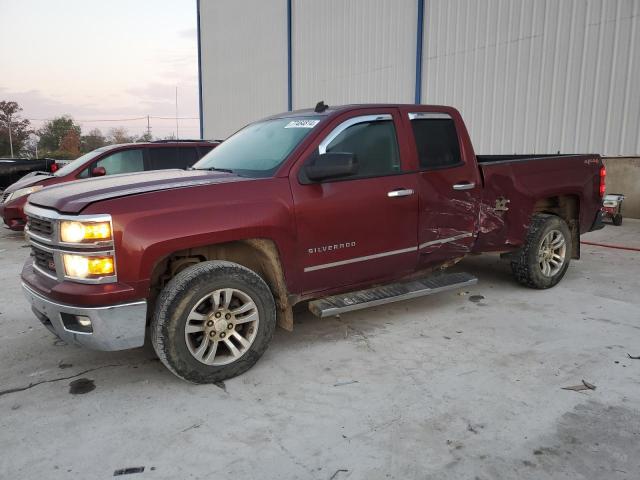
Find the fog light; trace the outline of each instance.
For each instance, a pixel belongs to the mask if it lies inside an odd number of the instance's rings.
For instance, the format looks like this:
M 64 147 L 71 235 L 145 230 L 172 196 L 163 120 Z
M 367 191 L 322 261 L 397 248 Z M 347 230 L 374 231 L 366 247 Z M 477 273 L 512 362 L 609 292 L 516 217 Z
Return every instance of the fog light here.
M 88 334 L 93 332 L 92 324 L 91 319 L 87 316 L 81 315 L 77 315 L 66 313 L 61 313 L 61 318 L 65 329 L 71 332 Z

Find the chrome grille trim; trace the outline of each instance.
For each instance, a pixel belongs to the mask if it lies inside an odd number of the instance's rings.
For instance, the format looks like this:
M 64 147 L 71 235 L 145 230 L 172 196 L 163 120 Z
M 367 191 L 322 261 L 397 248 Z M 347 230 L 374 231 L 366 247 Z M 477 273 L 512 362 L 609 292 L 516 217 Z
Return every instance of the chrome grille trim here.
M 34 259 L 33 268 L 40 274 L 60 282 L 69 281 L 86 284 L 98 284 L 113 283 L 117 281 L 117 263 L 113 240 L 82 244 L 75 244 L 59 241 L 59 225 L 62 220 L 76 221 L 109 222 L 113 233 L 111 215 L 64 215 L 52 210 L 27 204 L 25 210 L 28 220 L 25 230 L 26 237 L 31 246 Z M 114 274 L 107 276 L 96 278 L 81 279 L 68 277 L 65 272 L 63 257 L 64 253 L 88 256 L 112 256 L 114 261 Z M 29 224 L 32 217 L 41 222 L 49 222 L 51 226 L 51 236 L 47 237 L 43 236 L 29 228 Z M 36 262 L 36 250 L 50 254 L 55 265 L 55 272 Z

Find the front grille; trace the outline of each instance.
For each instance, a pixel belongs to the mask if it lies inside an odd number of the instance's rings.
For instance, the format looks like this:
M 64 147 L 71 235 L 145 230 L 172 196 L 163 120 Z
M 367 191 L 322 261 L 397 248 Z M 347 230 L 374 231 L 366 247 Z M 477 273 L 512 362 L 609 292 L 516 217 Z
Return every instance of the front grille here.
M 28 217 L 28 221 L 27 224 L 29 231 L 37 235 L 45 237 L 50 238 L 52 234 L 53 228 L 52 222 L 50 220 L 46 220 L 33 217 Z
M 32 252 L 34 257 L 34 261 L 37 266 L 43 270 L 55 274 L 56 272 L 54 257 L 52 253 L 41 249 L 33 245 L 31 246 Z

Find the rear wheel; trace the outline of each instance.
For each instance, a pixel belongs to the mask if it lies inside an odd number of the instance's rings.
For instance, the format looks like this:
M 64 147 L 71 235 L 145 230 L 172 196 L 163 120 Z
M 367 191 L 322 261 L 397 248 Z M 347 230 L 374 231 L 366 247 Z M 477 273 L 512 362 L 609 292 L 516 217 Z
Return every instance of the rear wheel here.
M 209 261 L 187 268 L 170 281 L 159 296 L 151 327 L 153 346 L 161 361 L 177 376 L 193 383 L 210 383 L 220 381 L 239 375 L 253 366 L 265 351 L 274 332 L 276 321 L 275 303 L 272 294 L 263 279 L 253 271 L 237 264 L 221 261 Z
M 557 216 L 545 214 L 537 214 L 533 218 L 527 234 L 525 244 L 522 248 L 513 258 L 511 263 L 512 273 L 518 282 L 532 288 L 543 289 L 554 287 L 563 277 L 569 265 L 571 254 L 571 234 L 566 222 Z
M 622 225 L 623 218 L 621 214 L 620 215 L 619 213 L 614 215 L 612 221 L 615 226 L 619 226 Z

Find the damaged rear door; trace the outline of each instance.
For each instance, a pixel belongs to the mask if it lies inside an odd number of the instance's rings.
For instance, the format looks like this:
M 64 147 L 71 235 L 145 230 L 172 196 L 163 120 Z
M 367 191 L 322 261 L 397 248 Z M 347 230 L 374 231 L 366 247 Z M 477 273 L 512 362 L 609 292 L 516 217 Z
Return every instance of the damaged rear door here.
M 411 125 L 412 143 L 415 147 L 419 171 L 418 178 L 420 196 L 418 237 L 419 245 L 419 261 L 421 268 L 437 262 L 466 254 L 471 250 L 476 233 L 481 185 L 480 176 L 471 147 L 465 147 L 460 140 L 459 129 L 465 129 L 458 117 L 458 122 L 447 113 L 429 112 L 408 112 L 408 119 Z

